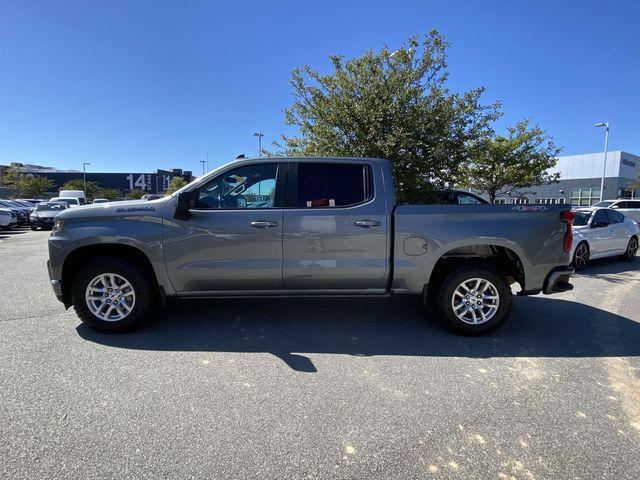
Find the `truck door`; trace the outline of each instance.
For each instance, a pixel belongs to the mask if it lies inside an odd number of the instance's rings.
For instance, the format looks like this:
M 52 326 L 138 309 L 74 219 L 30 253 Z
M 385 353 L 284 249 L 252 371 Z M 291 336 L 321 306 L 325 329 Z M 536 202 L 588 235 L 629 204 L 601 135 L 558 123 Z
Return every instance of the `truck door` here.
M 276 163 L 261 162 L 228 169 L 192 192 L 193 206 L 189 210 L 190 218 L 183 220 L 172 218 L 173 211 L 168 213 L 164 221 L 163 236 L 163 245 L 168 274 L 175 289 L 179 292 L 197 292 L 267 290 L 279 290 L 283 288 L 282 271 L 282 241 L 283 209 L 278 194 L 285 182 L 286 168 Z
M 365 290 L 371 293 L 378 293 L 386 288 L 388 264 L 388 217 L 383 188 L 382 172 L 374 163 L 360 162 L 329 162 L 323 163 L 302 161 L 290 164 L 287 184 L 286 207 L 284 214 L 283 274 L 285 290 Z

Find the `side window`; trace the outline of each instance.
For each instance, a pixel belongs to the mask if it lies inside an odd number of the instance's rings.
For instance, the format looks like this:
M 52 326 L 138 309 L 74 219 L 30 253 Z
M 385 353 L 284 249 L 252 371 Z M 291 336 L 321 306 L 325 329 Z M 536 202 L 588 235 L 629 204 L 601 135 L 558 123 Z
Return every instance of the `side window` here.
M 592 221 L 592 224 L 597 223 L 609 223 L 608 218 L 606 214 L 606 210 L 604 209 L 599 209 L 601 210 L 597 210 Z
M 196 191 L 194 208 L 199 209 L 237 209 L 274 208 L 274 202 L 278 164 L 265 164 L 261 163 L 240 167 L 227 172 L 211 180 Z
M 481 204 L 483 203 L 476 198 L 470 195 L 467 195 L 463 193 L 459 193 L 457 194 L 458 200 L 457 204 L 466 205 L 472 204 L 477 205 Z
M 620 202 L 617 202 L 612 205 L 611 206 L 610 208 L 618 209 L 619 208 L 629 208 L 628 206 L 628 202 L 624 201 Z
M 611 209 L 606 209 L 608 219 L 609 223 L 613 224 L 622 222 L 624 218 L 624 217 L 621 213 Z
M 298 165 L 297 198 L 294 204 L 298 208 L 340 207 L 351 206 L 363 203 L 373 198 L 373 192 L 371 178 L 371 170 L 368 165 L 356 164 L 306 163 L 300 162 Z
M 627 201 L 628 205 L 627 208 L 640 209 L 640 201 Z

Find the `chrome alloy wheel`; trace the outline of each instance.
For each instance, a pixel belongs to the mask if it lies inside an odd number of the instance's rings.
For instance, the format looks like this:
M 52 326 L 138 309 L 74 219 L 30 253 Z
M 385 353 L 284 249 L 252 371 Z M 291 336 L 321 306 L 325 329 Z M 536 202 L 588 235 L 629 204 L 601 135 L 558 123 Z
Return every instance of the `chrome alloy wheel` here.
M 89 283 L 85 292 L 85 297 L 86 303 L 89 309 L 95 316 L 101 320 L 111 322 L 120 321 L 129 315 L 133 309 L 135 305 L 136 298 L 134 290 L 130 282 L 120 275 L 112 273 L 103 273 L 93 278 Z
M 588 261 L 589 250 L 586 243 L 580 243 L 576 248 L 574 256 L 574 266 L 579 270 L 583 269 L 586 265 Z
M 483 278 L 472 278 L 464 281 L 456 288 L 453 294 L 451 302 L 453 311 L 457 318 L 465 323 L 475 325 L 481 324 L 490 320 L 497 312 L 500 302 L 498 291 L 494 284 Z
M 628 245 L 626 253 L 627 258 L 632 259 L 636 256 L 639 247 L 638 240 L 636 237 L 632 237 L 629 242 Z

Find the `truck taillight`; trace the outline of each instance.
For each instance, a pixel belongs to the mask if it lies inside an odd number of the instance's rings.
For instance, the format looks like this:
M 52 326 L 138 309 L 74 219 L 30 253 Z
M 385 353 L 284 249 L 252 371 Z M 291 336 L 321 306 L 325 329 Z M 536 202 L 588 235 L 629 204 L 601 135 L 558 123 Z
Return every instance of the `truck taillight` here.
M 574 212 L 568 210 L 560 212 L 560 220 L 566 224 L 566 229 L 564 237 L 564 251 L 568 253 L 571 251 L 572 243 L 573 239 L 572 226 L 575 216 Z

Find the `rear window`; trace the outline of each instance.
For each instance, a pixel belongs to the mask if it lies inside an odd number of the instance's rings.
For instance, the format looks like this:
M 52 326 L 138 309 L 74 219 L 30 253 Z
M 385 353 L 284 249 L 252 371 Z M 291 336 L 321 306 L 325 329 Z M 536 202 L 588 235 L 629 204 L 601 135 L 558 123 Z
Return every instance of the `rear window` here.
M 351 206 L 363 203 L 369 200 L 373 197 L 370 166 L 366 165 L 341 164 L 298 163 L 297 199 L 295 203 L 298 208 L 341 207 Z
M 65 209 L 65 204 L 59 203 L 41 203 L 36 206 L 36 211 L 61 211 Z

